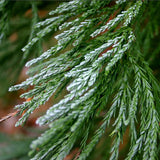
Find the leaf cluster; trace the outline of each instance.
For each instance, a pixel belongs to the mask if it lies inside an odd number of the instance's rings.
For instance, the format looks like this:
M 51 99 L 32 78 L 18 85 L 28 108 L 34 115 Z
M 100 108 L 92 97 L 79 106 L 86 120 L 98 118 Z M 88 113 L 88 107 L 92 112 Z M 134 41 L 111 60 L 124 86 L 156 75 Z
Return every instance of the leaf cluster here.
M 90 155 L 102 136 L 106 131 L 106 127 L 112 124 L 113 129 L 110 135 L 113 137 L 110 160 L 116 160 L 119 156 L 119 147 L 122 142 L 127 128 L 129 128 L 130 148 L 126 156 L 126 160 L 134 159 L 153 160 L 158 158 L 158 151 L 159 115 L 158 111 L 159 105 L 159 86 L 157 81 L 154 77 L 150 68 L 144 58 L 146 51 L 143 56 L 141 52 L 145 51 L 142 44 L 143 36 L 139 36 L 142 30 L 143 34 L 149 33 L 153 33 L 153 30 L 148 31 L 141 23 L 141 19 L 138 17 L 143 17 L 142 21 L 148 20 L 145 14 L 148 6 L 152 6 L 153 12 L 149 12 L 151 17 L 159 8 L 153 6 L 153 2 L 144 2 L 140 0 L 128 2 L 128 1 L 109 1 L 94 0 L 90 1 L 82 0 L 74 0 L 69 2 L 65 2 L 49 13 L 51 17 L 41 22 L 37 23 L 34 27 L 39 29 L 22 50 L 27 53 L 37 42 L 48 34 L 58 30 L 60 33 L 55 36 L 57 43 L 38 57 L 26 63 L 26 67 L 30 67 L 28 73 L 30 76 L 27 80 L 10 88 L 10 91 L 28 88 L 30 85 L 34 88 L 20 96 L 24 98 L 32 98 L 32 100 L 16 106 L 20 113 L 26 112 L 15 125 L 22 125 L 33 111 L 41 105 L 45 104 L 53 94 L 59 95 L 65 89 L 68 91 L 64 98 L 49 108 L 44 115 L 37 119 L 37 124 L 42 125 L 49 124 L 49 129 L 31 144 L 32 151 L 30 153 L 32 160 L 49 159 L 63 160 L 75 145 L 79 146 L 81 152 L 77 159 L 81 160 L 85 159 Z M 100 116 L 102 120 L 97 129 L 92 126 L 97 125 L 95 121 Z M 146 27 L 150 27 L 150 22 L 148 22 Z M 156 6 L 160 5 L 158 1 Z

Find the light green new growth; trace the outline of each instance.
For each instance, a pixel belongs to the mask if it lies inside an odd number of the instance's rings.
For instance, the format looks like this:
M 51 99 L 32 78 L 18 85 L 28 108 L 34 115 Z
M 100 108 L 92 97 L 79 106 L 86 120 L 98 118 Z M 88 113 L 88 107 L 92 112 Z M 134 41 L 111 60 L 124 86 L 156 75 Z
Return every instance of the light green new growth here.
M 158 152 L 159 115 L 158 111 L 159 105 L 159 86 L 144 58 L 148 52 L 143 53 L 143 48 L 145 51 L 144 35 L 154 35 L 154 30 L 152 27 L 152 16 L 156 16 L 154 13 L 159 10 L 160 2 L 156 2 L 156 6 L 153 5 L 154 2 L 138 0 L 132 1 L 91 0 L 75 0 L 62 3 L 57 9 L 50 12 L 50 17 L 36 24 L 33 30 L 34 34 L 30 38 L 29 42 L 22 50 L 27 54 L 32 47 L 44 37 L 54 31 L 60 30 L 59 34 L 55 36 L 57 43 L 38 57 L 27 62 L 26 65 L 29 69 L 28 73 L 30 77 L 20 84 L 11 87 L 10 91 L 17 90 L 31 86 L 34 88 L 20 96 L 24 98 L 32 98 L 32 100 L 16 106 L 20 113 L 26 111 L 16 124 L 16 126 L 21 125 L 25 122 L 32 112 L 41 105 L 45 104 L 54 93 L 57 95 L 66 89 L 67 93 L 63 99 L 49 108 L 44 115 L 39 118 L 36 123 L 39 125 L 49 125 L 49 129 L 45 132 L 36 140 L 32 142 L 31 146 L 32 150 L 30 153 L 32 160 L 45 160 L 49 159 L 54 160 L 63 160 L 75 146 L 79 147 L 79 153 L 78 160 L 83 160 L 89 158 L 97 144 L 108 128 L 112 129 L 110 135 L 113 141 L 111 144 L 111 156 L 104 159 L 116 160 L 119 156 L 119 147 L 123 140 L 126 129 L 129 129 L 129 150 L 126 156 L 126 160 L 136 159 L 140 160 L 154 160 L 158 159 Z M 103 121 L 99 124 L 96 123 L 97 116 Z M 154 60 L 156 54 L 152 54 Z M 149 39 L 147 44 L 151 43 Z

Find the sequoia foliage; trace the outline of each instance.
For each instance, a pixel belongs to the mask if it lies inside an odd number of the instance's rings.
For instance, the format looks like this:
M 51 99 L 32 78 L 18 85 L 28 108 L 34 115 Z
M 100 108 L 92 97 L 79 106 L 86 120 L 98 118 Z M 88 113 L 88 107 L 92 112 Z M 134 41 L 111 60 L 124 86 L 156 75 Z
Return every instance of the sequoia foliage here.
M 75 146 L 79 148 L 76 159 L 81 160 L 88 159 L 94 155 L 93 148 L 96 152 L 100 152 L 95 148 L 97 144 L 104 136 L 107 133 L 103 141 L 112 143 L 99 149 L 104 150 L 102 159 L 116 160 L 119 156 L 119 148 L 124 136 L 129 133 L 128 148 L 124 159 L 129 160 L 133 159 L 138 160 L 154 160 L 158 159 L 159 151 L 158 140 L 159 142 L 159 100 L 160 96 L 159 79 L 158 75 L 159 71 L 159 64 L 158 60 L 160 51 L 159 39 L 160 23 L 160 1 L 156 1 L 138 0 L 134 1 L 120 0 L 115 1 L 109 0 L 75 0 L 67 2 L 61 3 L 57 8 L 49 13 L 50 16 L 42 21 L 38 22 L 37 17 L 37 10 L 36 3 L 32 3 L 33 17 L 32 28 L 29 39 L 28 44 L 22 49 L 24 53 L 21 61 L 26 62 L 28 57 L 31 53 L 33 47 L 37 48 L 39 55 L 26 63 L 26 67 L 30 67 L 28 73 L 30 77 L 20 84 L 10 87 L 9 91 L 31 88 L 20 96 L 26 99 L 30 98 L 32 99 L 14 107 L 23 115 L 16 124 L 16 126 L 23 125 L 35 109 L 44 104 L 54 95 L 56 97 L 66 90 L 66 95 L 60 101 L 49 108 L 44 115 L 38 118 L 36 122 L 39 126 L 48 125 L 50 128 L 34 141 L 32 141 L 30 155 L 32 160 L 45 160 L 50 159 L 63 160 Z M 43 38 L 53 35 L 58 43 L 41 54 L 42 49 L 34 46 L 41 46 Z M 0 8 L 2 11 L 6 1 L 1 1 Z M 1 36 L 7 24 L 3 22 L 4 25 L 1 30 Z M 110 156 L 107 152 L 110 147 Z

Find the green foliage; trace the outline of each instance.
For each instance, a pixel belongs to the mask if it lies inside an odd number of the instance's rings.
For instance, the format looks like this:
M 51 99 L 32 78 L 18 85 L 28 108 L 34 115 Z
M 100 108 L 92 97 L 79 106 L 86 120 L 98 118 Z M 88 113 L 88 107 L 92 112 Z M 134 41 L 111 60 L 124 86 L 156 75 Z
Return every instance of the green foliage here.
M 110 0 L 106 1 L 96 0 L 74 0 L 69 2 L 65 2 L 49 13 L 51 17 L 33 26 L 29 42 L 23 49 L 25 58 L 35 44 L 46 36 L 60 30 L 55 36 L 57 43 L 38 57 L 27 62 L 26 65 L 29 69 L 28 74 L 31 76 L 25 81 L 20 84 L 11 87 L 10 91 L 25 89 L 31 86 L 34 88 L 20 96 L 24 98 L 32 98 L 32 100 L 16 106 L 20 113 L 26 111 L 16 124 L 16 126 L 22 125 L 33 111 L 41 105 L 45 104 L 54 93 L 58 95 L 66 89 L 68 91 L 64 98 L 49 108 L 44 115 L 37 119 L 37 124 L 42 125 L 49 125 L 49 129 L 36 140 L 32 142 L 30 156 L 32 156 L 32 160 L 49 159 L 63 160 L 76 145 L 80 148 L 80 154 L 78 160 L 86 159 L 91 155 L 94 148 L 108 128 L 112 127 L 112 131 L 110 134 L 113 140 L 111 147 L 111 153 L 110 160 L 116 160 L 119 156 L 119 147 L 122 142 L 127 128 L 129 128 L 130 147 L 125 160 L 135 159 L 150 160 L 154 160 L 158 159 L 159 107 L 159 96 L 160 92 L 159 85 L 148 64 L 152 67 L 157 58 L 160 48 L 157 41 L 159 30 L 159 12 L 160 2 L 143 1 L 141 0 L 133 1 L 119 0 L 115 2 Z M 101 124 L 95 122 L 100 117 Z M 36 5 L 33 5 L 34 10 Z
M 38 22 L 40 18 L 38 16 L 37 9 L 41 4 L 42 3 L 45 7 L 46 5 L 41 2 L 37 2 L 37 3 L 30 1 L 29 2 L 25 1 L 23 3 L 19 1 L 13 1 L 3 0 L 1 1 L 0 2 L 0 53 L 1 51 L 0 57 L 0 61 L 1 65 L 0 70 L 0 96 L 4 95 L 8 89 L 8 87 L 14 84 L 18 78 L 18 76 L 20 72 L 25 64 L 30 58 L 34 58 L 42 53 L 42 49 L 41 40 L 39 39 L 35 46 L 30 50 L 29 50 L 23 54 L 21 50 L 27 42 L 28 40 L 30 43 L 31 39 L 35 36 L 35 30 L 38 31 L 34 27 L 37 22 Z M 27 11 L 31 10 L 32 14 L 32 18 L 26 15 Z

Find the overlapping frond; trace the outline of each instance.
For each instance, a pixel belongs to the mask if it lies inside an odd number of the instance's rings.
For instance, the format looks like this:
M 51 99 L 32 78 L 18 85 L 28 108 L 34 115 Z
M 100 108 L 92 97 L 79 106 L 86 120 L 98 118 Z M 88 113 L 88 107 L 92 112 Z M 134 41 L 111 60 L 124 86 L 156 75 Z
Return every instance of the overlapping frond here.
M 15 107 L 21 112 L 26 111 L 16 124 L 17 126 L 23 124 L 32 112 L 41 105 L 46 103 L 54 93 L 59 93 L 65 89 L 68 91 L 64 98 L 49 108 L 44 116 L 37 119 L 37 124 L 42 125 L 49 124 L 50 128 L 31 144 L 33 160 L 48 159 L 55 159 L 60 160 L 64 159 L 75 145 L 82 139 L 80 154 L 78 160 L 86 159 L 94 148 L 106 130 L 107 124 L 109 125 L 111 120 L 114 121 L 112 135 L 114 139 L 112 146 L 110 160 L 114 160 L 118 159 L 119 153 L 119 147 L 127 127 L 130 128 L 130 149 L 126 159 L 136 158 L 141 156 L 143 160 L 148 159 L 156 159 L 157 153 L 157 138 L 159 130 L 159 116 L 157 111 L 158 105 L 159 88 L 155 79 L 154 79 L 150 69 L 146 63 L 141 57 L 140 52 L 137 48 L 137 41 L 135 31 L 135 20 L 142 12 L 148 4 L 140 0 L 128 2 L 124 1 L 116 1 L 116 2 L 96 0 L 91 1 L 79 0 L 66 2 L 61 5 L 55 10 L 50 12 L 52 17 L 36 24 L 34 28 L 41 28 L 27 45 L 23 49 L 26 53 L 38 40 L 50 33 L 60 30 L 62 32 L 54 37 L 59 42 L 38 57 L 27 62 L 26 66 L 30 67 L 28 73 L 31 76 L 27 80 L 10 88 L 11 91 L 32 86 L 34 88 L 20 96 L 26 99 L 32 97 L 31 101 L 26 102 Z M 101 111 L 106 112 L 103 116 L 103 121 L 94 132 L 90 139 L 88 138 L 95 123 L 94 121 Z M 112 103 L 108 100 L 112 100 Z

